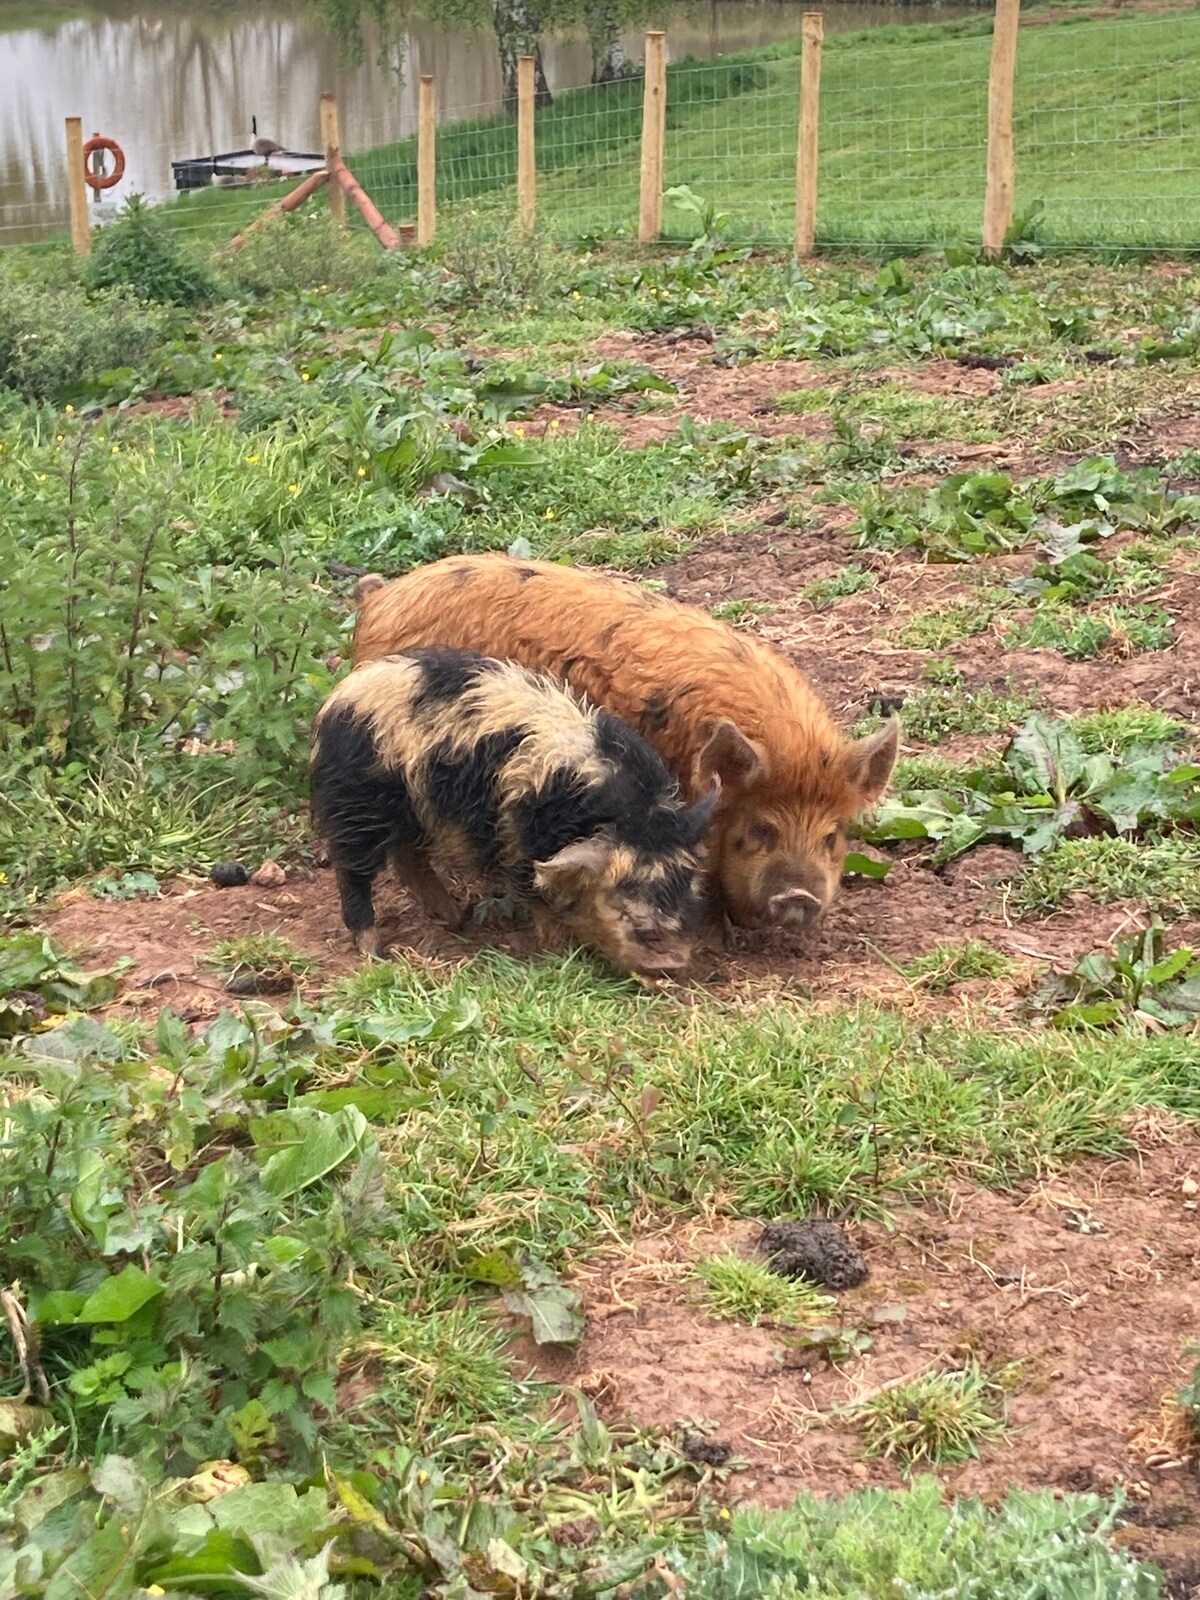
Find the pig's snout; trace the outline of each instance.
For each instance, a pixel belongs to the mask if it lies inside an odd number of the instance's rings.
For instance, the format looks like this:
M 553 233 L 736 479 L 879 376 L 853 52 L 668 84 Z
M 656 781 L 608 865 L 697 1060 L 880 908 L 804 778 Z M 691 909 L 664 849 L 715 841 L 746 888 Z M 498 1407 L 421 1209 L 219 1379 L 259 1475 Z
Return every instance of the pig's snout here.
M 767 920 L 770 925 L 793 931 L 802 931 L 812 928 L 820 918 L 824 908 L 820 899 L 810 891 L 799 887 L 792 887 L 772 895 L 767 904 Z

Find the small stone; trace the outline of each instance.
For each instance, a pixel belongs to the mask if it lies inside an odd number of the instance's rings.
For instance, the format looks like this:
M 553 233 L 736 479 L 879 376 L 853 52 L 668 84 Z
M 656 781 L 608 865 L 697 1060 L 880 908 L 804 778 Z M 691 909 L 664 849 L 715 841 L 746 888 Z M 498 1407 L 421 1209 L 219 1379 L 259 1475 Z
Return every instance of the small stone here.
M 1200 1189 L 1200 1184 L 1198 1184 L 1196 1179 L 1190 1176 L 1185 1176 L 1181 1182 L 1180 1186 L 1180 1190 L 1183 1195 L 1190 1198 L 1196 1195 Z
M 268 888 L 274 888 L 283 885 L 286 881 L 286 873 L 277 861 L 267 860 L 251 875 L 250 881 L 259 887 Z
M 213 883 L 220 888 L 227 888 L 244 886 L 249 881 L 247 872 L 244 866 L 236 862 L 218 862 L 212 867 L 210 875 Z

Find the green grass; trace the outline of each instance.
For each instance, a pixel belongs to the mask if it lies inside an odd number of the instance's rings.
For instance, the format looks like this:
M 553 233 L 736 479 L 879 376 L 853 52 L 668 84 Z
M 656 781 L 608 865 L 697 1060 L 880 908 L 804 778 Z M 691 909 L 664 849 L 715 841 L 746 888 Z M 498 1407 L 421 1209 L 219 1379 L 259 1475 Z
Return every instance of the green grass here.
M 969 940 L 960 945 L 950 944 L 938 945 L 926 955 L 904 964 L 900 969 L 904 976 L 916 980 L 933 993 L 944 993 L 959 983 L 979 978 L 1002 978 L 1013 970 L 1014 962 L 1008 957 L 979 940 Z
M 1168 916 L 1189 915 L 1200 911 L 1200 846 L 1184 834 L 1141 844 L 1125 837 L 1102 837 L 1065 841 L 1029 868 L 1016 885 L 1008 905 L 1015 915 L 1037 915 L 1051 911 L 1072 894 L 1082 893 L 1103 904 L 1128 898 Z
M 704 1299 L 710 1314 L 719 1319 L 744 1322 L 754 1327 L 765 1319 L 776 1325 L 796 1326 L 820 1320 L 835 1302 L 832 1298 L 799 1281 L 780 1277 L 765 1262 L 729 1253 L 698 1262 L 693 1270 L 695 1276 L 705 1287 Z
M 208 958 L 208 963 L 232 977 L 247 974 L 301 978 L 311 972 L 316 962 L 300 951 L 286 938 L 276 933 L 258 933 L 238 936 L 216 942 Z
M 1200 17 L 1185 9 L 1164 15 L 1133 14 L 1096 21 L 1070 16 L 1022 29 L 1015 116 L 1019 216 L 1040 201 L 1045 209 L 1029 231 L 1046 243 L 1191 247 L 1200 233 L 1200 219 L 1189 178 L 1200 134 Z M 825 44 L 821 86 L 822 154 L 818 239 L 826 245 L 871 242 L 911 245 L 977 239 L 984 191 L 989 22 L 966 21 L 832 36 Z M 726 216 L 733 236 L 784 241 L 791 237 L 799 73 L 795 46 L 784 46 L 714 62 L 676 64 L 668 72 L 665 186 L 686 185 Z M 563 93 L 538 119 L 539 218 L 558 237 L 632 231 L 636 223 L 640 82 Z M 491 118 L 439 130 L 439 184 L 447 201 L 488 198 L 511 208 L 516 156 L 511 123 Z M 357 175 L 390 215 L 409 216 L 415 208 L 415 143 L 411 140 L 354 156 Z M 668 206 L 663 220 L 669 236 L 690 238 L 685 214 Z
M 958 1462 L 978 1454 L 981 1443 L 1001 1437 L 1005 1425 L 996 1413 L 1003 1393 L 976 1364 L 956 1372 L 932 1371 L 885 1391 L 856 1407 L 854 1414 L 869 1454 L 895 1458 L 907 1468 Z
M 829 578 L 815 580 L 804 586 L 801 592 L 803 597 L 819 612 L 835 604 L 838 599 L 873 589 L 878 581 L 875 573 L 851 562 Z

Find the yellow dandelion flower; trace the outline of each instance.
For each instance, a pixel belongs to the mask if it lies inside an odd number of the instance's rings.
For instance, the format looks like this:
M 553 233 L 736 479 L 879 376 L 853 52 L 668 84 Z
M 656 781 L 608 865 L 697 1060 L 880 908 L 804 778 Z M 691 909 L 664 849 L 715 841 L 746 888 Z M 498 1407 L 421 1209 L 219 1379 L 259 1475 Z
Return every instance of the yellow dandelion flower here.
M 580 291 L 576 290 L 572 292 L 572 299 L 576 301 L 581 300 L 581 296 Z
M 43 473 L 36 473 L 35 478 L 37 482 L 45 482 L 47 478 L 47 475 Z
M 525 438 L 525 427 L 517 425 L 513 430 L 516 438 Z
M 545 521 L 553 520 L 555 516 L 555 511 L 551 508 L 547 508 L 543 515 Z
M 111 447 L 111 453 L 115 455 L 121 453 L 121 448 L 119 444 L 113 444 Z
M 323 293 L 328 291 L 328 284 L 322 284 L 318 286 L 317 292 Z
M 64 409 L 66 414 L 70 415 L 74 414 L 74 408 L 72 404 L 67 404 Z
M 258 464 L 260 457 L 257 453 L 247 454 L 245 458 L 246 463 L 251 464 Z
M 219 362 L 223 361 L 223 354 L 219 352 L 214 354 L 214 361 Z
M 557 431 L 560 427 L 560 423 L 559 419 L 552 419 L 549 424 L 549 431 Z
M 292 483 L 288 485 L 287 488 L 288 492 L 293 495 L 297 495 L 300 491 L 300 485 Z
M 65 438 L 65 434 L 60 433 L 56 435 L 56 442 L 63 442 Z
M 302 381 L 306 383 L 311 381 L 311 373 L 307 371 L 302 371 L 301 375 Z
M 367 469 L 363 466 L 359 466 L 357 470 L 357 476 L 360 478 L 364 478 L 367 474 Z
M 7 874 L 0 870 L 0 884 L 7 884 L 9 880 Z

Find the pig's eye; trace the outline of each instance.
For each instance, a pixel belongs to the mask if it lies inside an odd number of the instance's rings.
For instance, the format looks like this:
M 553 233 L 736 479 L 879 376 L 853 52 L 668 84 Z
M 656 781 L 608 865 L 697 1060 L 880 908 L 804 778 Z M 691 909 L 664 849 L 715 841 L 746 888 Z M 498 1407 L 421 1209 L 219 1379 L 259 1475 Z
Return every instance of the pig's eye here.
M 774 825 L 764 821 L 756 821 L 748 826 L 745 832 L 739 835 L 734 842 L 735 849 L 747 853 L 772 850 L 779 843 L 779 831 Z
M 842 838 L 840 829 L 835 829 L 827 834 L 823 842 L 826 850 L 832 854 L 840 847 Z

